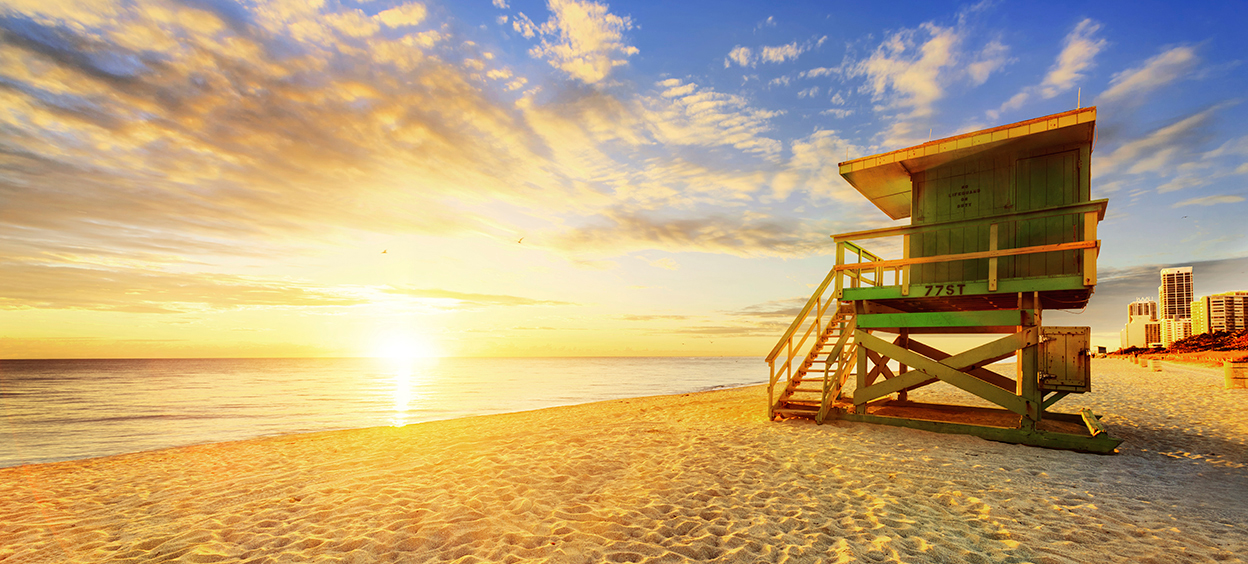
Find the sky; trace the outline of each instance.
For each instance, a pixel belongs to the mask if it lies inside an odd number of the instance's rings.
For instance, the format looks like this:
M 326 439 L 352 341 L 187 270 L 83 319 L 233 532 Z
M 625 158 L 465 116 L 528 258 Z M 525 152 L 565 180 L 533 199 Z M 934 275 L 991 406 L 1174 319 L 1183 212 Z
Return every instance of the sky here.
M 1197 295 L 1248 289 L 1248 67 L 1247 13 L 1240 2 L 716 2 L 460 0 L 456 1 L 0 0 L 0 358 L 371 356 L 396 352 L 453 356 L 765 356 L 835 261 L 831 234 L 896 225 L 838 176 L 838 162 L 953 135 L 1092 105 L 1099 107 L 1091 194 L 1111 201 L 1101 229 L 1100 286 L 1087 310 L 1045 318 L 1048 324 L 1090 325 L 1097 344 L 1116 346 L 1128 301 L 1156 295 L 1158 268 L 1193 264 Z

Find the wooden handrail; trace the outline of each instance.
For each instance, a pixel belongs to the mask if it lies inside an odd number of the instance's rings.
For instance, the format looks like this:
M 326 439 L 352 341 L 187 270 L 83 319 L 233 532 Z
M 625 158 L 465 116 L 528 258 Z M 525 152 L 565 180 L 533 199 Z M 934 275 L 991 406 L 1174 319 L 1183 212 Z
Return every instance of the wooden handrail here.
M 932 256 L 890 260 L 865 263 L 853 263 L 834 266 L 833 271 L 837 271 L 900 267 L 909 265 L 956 261 L 1040 253 L 1097 248 L 1099 241 L 1078 241 L 1065 243 L 1018 248 Z

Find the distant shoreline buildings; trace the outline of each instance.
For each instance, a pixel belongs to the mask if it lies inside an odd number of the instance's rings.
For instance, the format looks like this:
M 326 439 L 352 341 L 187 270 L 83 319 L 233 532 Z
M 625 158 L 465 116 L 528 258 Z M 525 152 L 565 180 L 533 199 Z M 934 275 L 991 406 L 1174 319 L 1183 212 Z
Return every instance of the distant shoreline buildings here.
M 1248 328 L 1248 291 L 1233 291 L 1194 299 L 1194 283 L 1192 266 L 1161 269 L 1157 301 L 1147 298 L 1140 298 L 1128 305 L 1128 319 L 1120 334 L 1121 348 L 1168 348 L 1176 341 L 1198 334 L 1222 331 L 1234 331 Z

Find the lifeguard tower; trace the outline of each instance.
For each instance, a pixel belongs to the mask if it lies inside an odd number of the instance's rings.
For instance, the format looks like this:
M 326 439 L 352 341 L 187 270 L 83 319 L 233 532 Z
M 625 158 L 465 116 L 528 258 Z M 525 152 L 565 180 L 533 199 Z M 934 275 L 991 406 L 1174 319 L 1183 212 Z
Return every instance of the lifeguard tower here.
M 1108 200 L 1090 200 L 1090 163 L 1097 109 L 1085 108 L 928 142 L 922 145 L 839 163 L 841 176 L 893 220 L 911 218 L 910 225 L 834 235 L 837 262 L 770 354 L 769 417 L 807 417 L 819 422 L 836 419 L 894 425 L 940 432 L 971 434 L 998 441 L 1102 453 L 1112 452 L 1121 440 L 1110 437 L 1089 409 L 1073 415 L 1049 411 L 1064 396 L 1090 391 L 1090 328 L 1043 326 L 1045 309 L 1080 309 L 1088 303 L 1097 281 L 1097 223 L 1104 218 Z M 944 382 L 994 407 L 911 402 L 910 391 Z M 964 352 L 952 355 L 922 342 L 924 334 L 1006 334 Z M 861 241 L 891 238 L 892 260 L 866 250 Z M 984 367 L 1016 355 L 1013 379 Z

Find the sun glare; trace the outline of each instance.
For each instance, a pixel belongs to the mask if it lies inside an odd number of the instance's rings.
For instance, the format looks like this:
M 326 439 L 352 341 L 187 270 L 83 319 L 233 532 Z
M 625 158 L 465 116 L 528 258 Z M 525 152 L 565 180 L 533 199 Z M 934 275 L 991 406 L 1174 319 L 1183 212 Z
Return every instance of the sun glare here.
M 405 334 L 384 337 L 376 345 L 372 356 L 397 361 L 433 358 L 441 357 L 439 349 L 428 339 L 418 335 Z

